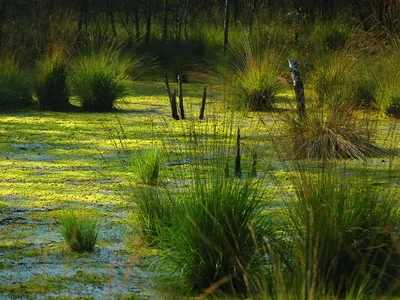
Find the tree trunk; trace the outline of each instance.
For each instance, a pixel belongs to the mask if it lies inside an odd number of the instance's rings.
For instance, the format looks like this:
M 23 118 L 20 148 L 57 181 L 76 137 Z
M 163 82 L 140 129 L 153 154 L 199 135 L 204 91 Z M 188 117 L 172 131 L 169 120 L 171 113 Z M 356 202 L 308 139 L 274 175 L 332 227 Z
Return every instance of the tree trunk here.
M 108 1 L 108 9 L 107 14 L 110 19 L 112 30 L 114 37 L 118 36 L 117 35 L 117 34 L 115 26 L 115 21 L 113 11 L 112 2 L 109 0 Z
M 258 1 L 254 0 L 253 1 L 251 5 L 250 15 L 249 22 L 249 32 L 251 33 L 252 31 L 254 16 L 257 4 L 257 2 Z
M 135 8 L 134 13 L 135 21 L 135 25 L 136 39 L 139 40 L 140 36 L 140 19 L 139 15 L 138 10 L 139 9 Z
M 145 42 L 147 46 L 149 43 L 151 32 L 151 26 L 152 8 L 152 4 L 151 0 L 149 0 L 147 1 L 146 10 L 146 25 Z
M 225 0 L 225 13 L 224 30 L 224 54 L 226 54 L 226 51 L 228 43 L 229 28 L 230 10 L 230 4 L 229 0 Z
M 174 91 L 173 89 L 171 96 L 171 100 L 170 105 L 171 103 L 172 118 L 176 119 L 174 120 L 179 120 L 179 118 L 177 110 L 176 93 L 175 89 Z
M 182 80 L 182 75 L 180 74 L 178 74 L 178 78 L 179 94 L 179 103 L 181 119 L 185 119 L 184 108 L 183 97 Z
M 6 14 L 7 6 L 7 0 L 3 0 L 0 7 L 0 50 L 2 47 L 2 43 L 3 27 L 5 23 Z
M 206 102 L 207 95 L 207 91 L 206 87 L 204 87 L 201 106 L 199 118 L 201 120 L 205 119 L 204 118 L 204 114 Z
M 163 37 L 162 35 L 163 40 L 167 40 L 168 28 L 168 0 L 164 0 L 164 8 L 163 25 Z

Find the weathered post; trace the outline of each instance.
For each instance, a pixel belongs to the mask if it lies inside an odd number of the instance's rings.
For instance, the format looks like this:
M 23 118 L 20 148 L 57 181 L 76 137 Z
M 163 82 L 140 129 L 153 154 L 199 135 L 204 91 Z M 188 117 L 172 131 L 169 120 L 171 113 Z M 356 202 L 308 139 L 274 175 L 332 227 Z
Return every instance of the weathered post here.
M 200 112 L 199 119 L 202 120 L 204 119 L 205 103 L 206 105 L 207 91 L 206 87 L 205 85 L 203 92 L 201 107 Z
M 182 75 L 178 74 L 177 80 L 178 78 L 179 95 L 179 103 L 181 119 L 185 119 L 184 112 L 183 98 L 182 81 Z
M 168 74 L 166 71 L 165 76 L 165 83 L 169 98 L 170 102 L 171 100 L 171 92 L 168 79 Z
M 179 118 L 177 110 L 176 96 L 176 92 L 177 91 L 173 90 L 171 96 L 171 104 L 172 118 L 176 119 L 174 120 L 179 120 Z
M 306 116 L 305 98 L 304 93 L 304 86 L 300 78 L 300 74 L 299 70 L 298 65 L 295 59 L 294 60 L 293 58 L 288 60 L 291 73 L 291 77 L 294 87 L 296 97 L 298 114 L 300 119 L 305 118 Z
M 241 160 L 240 143 L 240 129 L 238 126 L 237 137 L 237 151 L 235 161 L 235 175 L 236 177 L 240 177 L 241 175 Z

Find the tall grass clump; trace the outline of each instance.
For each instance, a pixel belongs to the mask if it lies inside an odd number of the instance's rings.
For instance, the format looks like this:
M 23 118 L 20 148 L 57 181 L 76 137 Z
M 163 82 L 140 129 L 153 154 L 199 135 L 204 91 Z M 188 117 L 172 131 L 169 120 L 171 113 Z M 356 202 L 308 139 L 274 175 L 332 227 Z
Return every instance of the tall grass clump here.
M 321 106 L 326 104 L 331 105 L 335 105 L 339 102 L 344 102 L 350 105 L 356 105 L 357 89 L 358 62 L 357 57 L 344 52 L 340 52 L 332 54 L 322 55 L 316 58 L 313 64 L 312 70 L 307 82 L 307 84 L 314 94 L 314 106 Z
M 129 76 L 130 60 L 118 54 L 99 51 L 98 53 L 94 53 L 87 55 L 81 55 L 75 60 L 72 66 L 72 72 L 71 85 L 73 94 L 77 96 L 84 110 L 89 111 L 109 111 L 113 109 L 115 101 L 123 97 L 127 94 L 127 89 L 123 81 Z
M 373 144 L 371 140 L 372 134 L 372 129 L 367 119 L 358 117 L 356 112 L 352 106 L 345 103 L 339 103 L 334 106 L 327 106 L 308 111 L 307 117 L 300 119 L 294 116 L 288 118 L 289 137 L 290 141 L 286 144 L 291 145 L 288 153 L 294 153 L 295 157 L 300 158 L 320 158 L 324 159 L 345 158 L 354 158 L 363 160 L 368 157 L 383 153 L 384 151 Z
M 341 179 L 341 175 L 331 168 L 326 168 L 316 176 L 302 172 L 294 182 L 297 199 L 289 204 L 289 214 L 295 234 L 293 238 L 294 259 L 299 267 L 295 271 L 303 283 L 302 290 L 305 299 L 319 292 L 330 292 L 334 295 L 348 294 L 353 291 L 367 288 L 371 293 L 388 293 L 395 286 L 400 274 L 398 266 L 400 262 L 398 217 L 399 209 L 399 203 L 390 191 L 373 189 L 367 181 L 347 183 Z
M 20 108 L 25 107 L 32 103 L 33 103 L 32 94 L 33 94 L 32 87 L 32 83 L 29 79 L 29 75 L 25 72 L 22 71 L 20 65 L 18 61 L 15 57 L 8 57 L 0 60 L 0 110 L 9 109 Z
M 309 45 L 314 51 L 318 51 L 323 52 L 328 50 L 335 51 L 344 49 L 350 38 L 352 31 L 352 27 L 344 21 L 336 20 L 331 21 L 317 21 L 310 26 L 309 30 L 305 30 L 309 35 L 307 41 Z M 308 32 L 311 30 L 311 33 Z
M 40 110 L 47 110 L 64 111 L 70 108 L 72 106 L 69 102 L 69 89 L 67 83 L 67 60 L 57 54 L 52 56 L 46 57 L 38 63 L 37 70 L 37 75 L 35 87 L 35 91 L 37 98 Z
M 132 162 L 131 170 L 139 179 L 141 183 L 151 185 L 156 185 L 159 180 L 159 175 L 162 164 L 164 160 L 164 156 L 162 150 L 154 146 L 147 149 L 140 151 L 133 157 Z
M 259 111 L 272 110 L 276 94 L 280 87 L 279 72 L 279 65 L 276 63 L 280 61 L 279 55 L 272 50 L 260 49 L 247 37 L 242 47 L 236 50 L 236 60 L 234 73 L 230 78 L 228 86 L 229 99 L 232 107 L 236 109 L 244 109 L 252 111 Z
M 388 115 L 400 118 L 400 83 L 396 80 L 400 75 L 400 71 L 397 65 L 400 58 L 400 42 L 397 42 L 391 52 L 380 59 L 380 64 L 378 86 L 376 93 L 376 95 L 380 109 Z
M 65 241 L 71 250 L 82 253 L 86 251 L 88 252 L 92 252 L 97 241 L 98 236 L 99 232 L 100 221 L 97 217 L 84 212 L 67 211 L 62 214 L 59 218 L 60 225 L 60 231 Z
M 147 243 L 151 245 L 158 244 L 161 238 L 164 229 L 170 226 L 171 220 L 174 216 L 174 209 L 167 195 L 168 191 L 151 188 L 138 188 L 133 194 L 133 201 L 135 205 L 134 212 L 134 218 L 138 227 L 138 232 L 141 238 Z
M 212 286 L 214 291 L 237 292 L 243 293 L 256 291 L 261 277 L 268 277 L 271 270 L 267 267 L 268 263 L 265 259 L 263 248 L 266 240 L 272 244 L 276 235 L 270 217 L 264 214 L 268 200 L 262 199 L 259 184 L 249 179 L 245 180 L 225 177 L 218 173 L 211 173 L 204 178 L 197 176 L 189 186 L 179 191 L 178 202 L 174 207 L 174 216 L 171 220 L 171 226 L 163 232 L 163 243 L 167 250 L 163 261 L 167 266 L 170 274 L 180 274 L 180 279 L 196 292 Z

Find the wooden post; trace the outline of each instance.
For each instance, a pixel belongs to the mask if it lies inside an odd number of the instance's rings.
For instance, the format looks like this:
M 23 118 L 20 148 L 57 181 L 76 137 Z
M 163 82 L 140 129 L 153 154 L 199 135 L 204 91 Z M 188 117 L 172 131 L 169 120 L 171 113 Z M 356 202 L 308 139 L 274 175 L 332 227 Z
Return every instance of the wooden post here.
M 166 71 L 165 76 L 165 83 L 169 98 L 170 102 L 171 102 L 172 97 L 171 96 L 171 92 L 168 79 L 168 74 Z
M 204 119 L 205 103 L 206 105 L 207 91 L 206 87 L 205 85 L 203 92 L 201 107 L 200 112 L 199 119 L 202 120 Z
M 182 75 L 178 74 L 177 80 L 178 78 L 179 95 L 179 103 L 181 119 L 185 119 L 184 112 L 183 98 L 182 81 Z
M 289 59 L 289 66 L 290 68 L 292 81 L 293 83 L 296 96 L 298 114 L 300 119 L 305 118 L 306 116 L 305 98 L 304 93 L 304 86 L 300 78 L 300 75 L 298 65 L 295 59 Z
M 235 176 L 240 177 L 241 175 L 241 161 L 240 144 L 240 129 L 238 126 L 237 137 L 237 152 L 235 160 Z
M 177 91 L 173 90 L 171 96 L 171 104 L 172 118 L 176 119 L 174 120 L 179 120 L 179 118 L 177 110 L 176 96 L 176 92 Z

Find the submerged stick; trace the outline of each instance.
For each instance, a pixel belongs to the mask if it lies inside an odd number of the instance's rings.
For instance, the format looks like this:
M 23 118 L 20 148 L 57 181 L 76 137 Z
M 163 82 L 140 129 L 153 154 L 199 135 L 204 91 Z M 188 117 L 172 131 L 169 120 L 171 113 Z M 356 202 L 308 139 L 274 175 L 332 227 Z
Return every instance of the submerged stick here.
M 176 119 L 174 120 L 179 120 L 179 118 L 177 110 L 176 96 L 176 92 L 177 91 L 173 90 L 171 96 L 171 104 L 172 118 Z
M 302 119 L 306 117 L 305 97 L 304 94 L 304 86 L 300 78 L 300 74 L 297 62 L 295 59 L 289 59 L 289 65 L 291 73 L 291 76 L 294 87 L 296 98 L 298 114 L 300 119 Z
M 204 114 L 206 102 L 207 94 L 207 90 L 205 85 L 203 92 L 201 107 L 200 112 L 199 119 L 202 120 L 204 119 Z
M 185 119 L 184 110 L 183 98 L 182 81 L 182 75 L 178 74 L 177 80 L 178 78 L 179 95 L 179 103 L 181 119 Z

